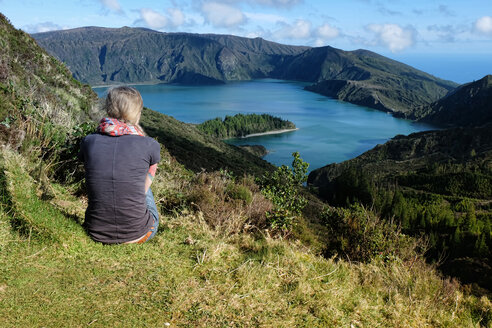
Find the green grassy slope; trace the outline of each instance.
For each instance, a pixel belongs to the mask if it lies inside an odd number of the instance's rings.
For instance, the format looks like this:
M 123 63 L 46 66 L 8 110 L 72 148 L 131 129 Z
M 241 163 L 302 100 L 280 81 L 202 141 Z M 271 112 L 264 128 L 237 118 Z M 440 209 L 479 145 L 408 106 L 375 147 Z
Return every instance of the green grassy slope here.
M 0 324 L 4 327 L 35 326 L 163 326 L 168 323 L 172 326 L 217 327 L 228 326 L 245 327 L 276 326 L 338 327 L 347 325 L 370 326 L 427 326 L 472 327 L 490 313 L 490 302 L 485 298 L 479 299 L 463 295 L 455 284 L 441 279 L 429 266 L 419 260 L 406 264 L 396 261 L 359 264 L 319 257 L 301 245 L 280 239 L 255 238 L 247 234 L 222 235 L 208 226 L 200 215 L 184 212 L 173 215 L 164 215 L 156 238 L 144 245 L 106 246 L 92 242 L 64 213 L 71 210 L 79 221 L 85 205 L 83 201 L 65 192 L 55 192 L 55 198 L 48 202 L 39 200 L 35 193 L 25 193 L 24 189 L 35 190 L 35 185 L 30 181 L 23 158 L 13 152 L 2 151 L 2 166 L 7 189 L 2 192 L 16 203 L 6 212 L 3 202 L 0 215 L 2 226 L 13 219 L 22 221 L 26 228 L 38 229 L 53 217 L 51 225 L 57 228 L 41 235 L 28 229 L 3 231 L 9 237 L 2 242 L 0 257 Z M 30 214 L 35 220 L 28 219 L 26 213 Z
M 273 169 L 273 165 L 236 146 L 230 145 L 197 129 L 194 125 L 181 122 L 173 118 L 154 111 L 146 109 L 143 113 L 141 120 L 141 125 L 149 135 L 157 139 L 179 162 L 192 171 L 198 172 L 204 169 L 208 171 L 212 171 L 222 169 L 228 170 L 239 176 L 246 174 L 252 174 L 260 177 L 265 171 L 269 171 Z

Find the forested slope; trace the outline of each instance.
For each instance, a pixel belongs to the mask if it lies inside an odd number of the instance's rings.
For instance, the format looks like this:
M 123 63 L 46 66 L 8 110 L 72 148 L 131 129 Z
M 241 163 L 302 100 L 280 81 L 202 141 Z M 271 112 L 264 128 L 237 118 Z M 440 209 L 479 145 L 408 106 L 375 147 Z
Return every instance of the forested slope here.
M 460 277 L 466 282 L 478 282 L 487 289 L 492 289 L 491 249 L 492 213 L 492 127 L 490 123 L 484 126 L 476 128 L 457 128 L 445 130 L 415 133 L 408 136 L 397 136 L 383 145 L 379 145 L 354 159 L 342 163 L 329 165 L 314 171 L 309 176 L 308 183 L 318 188 L 319 193 L 333 204 L 344 205 L 355 202 L 359 202 L 374 207 L 384 217 L 395 220 L 401 225 L 404 232 L 415 235 L 423 233 L 429 237 L 430 249 L 427 256 L 431 259 L 444 258 L 443 268 L 448 272 Z

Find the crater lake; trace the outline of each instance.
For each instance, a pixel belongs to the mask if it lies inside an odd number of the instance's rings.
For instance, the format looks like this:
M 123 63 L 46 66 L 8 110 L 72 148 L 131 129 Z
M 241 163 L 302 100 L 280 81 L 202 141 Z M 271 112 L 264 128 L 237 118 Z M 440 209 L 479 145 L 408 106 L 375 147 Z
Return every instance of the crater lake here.
M 280 134 L 274 134 L 245 138 L 225 140 L 235 145 L 256 144 L 265 146 L 269 152 L 264 159 L 276 165 L 291 165 L 293 152 L 298 151 L 302 159 L 310 164 L 309 171 L 313 170 L 334 162 L 339 162 L 353 158 L 399 134 L 406 135 L 415 132 L 433 129 L 431 125 L 395 118 L 387 113 L 337 100 L 304 90 L 305 83 L 269 79 L 234 82 L 221 85 L 205 86 L 188 86 L 168 84 L 132 85 L 142 94 L 144 106 L 173 117 L 183 122 L 196 124 L 218 117 L 223 118 L 228 115 L 255 113 L 260 114 L 265 113 L 291 121 L 297 126 L 298 130 Z M 97 87 L 93 89 L 100 97 L 104 97 L 109 87 Z

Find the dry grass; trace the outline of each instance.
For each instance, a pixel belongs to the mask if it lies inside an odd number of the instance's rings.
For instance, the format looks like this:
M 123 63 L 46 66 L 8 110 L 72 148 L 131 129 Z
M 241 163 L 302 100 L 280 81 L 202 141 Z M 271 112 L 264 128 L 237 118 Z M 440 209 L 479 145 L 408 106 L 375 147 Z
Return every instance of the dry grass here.
M 237 182 L 232 179 L 225 172 L 216 172 L 212 173 L 199 173 L 193 181 L 189 197 L 192 206 L 199 210 L 203 215 L 206 222 L 218 232 L 223 235 L 227 235 L 254 230 L 259 230 L 267 228 L 267 221 L 265 213 L 273 207 L 272 203 L 263 196 L 256 185 L 247 178 L 244 178 Z

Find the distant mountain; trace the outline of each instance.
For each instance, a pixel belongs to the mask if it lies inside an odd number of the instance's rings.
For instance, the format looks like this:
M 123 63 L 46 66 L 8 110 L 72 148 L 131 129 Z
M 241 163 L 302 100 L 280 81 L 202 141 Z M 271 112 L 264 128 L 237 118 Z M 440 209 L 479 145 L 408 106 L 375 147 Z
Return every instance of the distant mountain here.
M 95 27 L 85 27 L 71 30 L 57 31 L 36 34 L 32 35 L 45 49 L 68 65 L 77 79 L 94 85 L 122 83 L 153 83 L 157 82 L 195 84 L 205 84 L 222 83 L 233 80 L 246 80 L 260 78 L 273 78 L 295 80 L 315 83 L 308 90 L 354 103 L 401 115 L 410 115 L 417 109 L 439 99 L 455 88 L 458 84 L 442 80 L 406 65 L 365 50 L 344 51 L 330 47 L 315 48 L 283 45 L 258 38 L 252 39 L 228 35 L 173 33 L 163 33 L 147 29 L 126 27 L 115 29 Z
M 461 86 L 443 98 L 422 109 L 422 112 L 415 112 L 420 121 L 449 126 L 480 126 L 487 123 L 492 122 L 492 75 L 488 75 L 480 80 L 465 84 Z
M 267 77 L 276 66 L 277 56 L 294 55 L 303 52 L 307 47 L 286 46 L 267 41 L 260 38 L 250 39 L 224 35 L 204 35 L 180 33 L 164 33 L 142 28 L 116 28 L 85 27 L 71 30 L 47 32 L 33 35 L 41 46 L 68 65 L 77 79 L 92 84 L 153 82 L 174 82 L 192 84 L 205 84 L 222 83 L 229 80 L 244 80 Z
M 280 78 L 317 82 L 306 89 L 342 100 L 388 112 L 405 114 L 410 113 L 420 105 L 428 104 L 442 97 L 455 88 L 458 84 L 442 80 L 404 64 L 366 50 L 344 51 L 330 47 L 323 47 L 309 49 L 301 54 L 286 59 L 276 72 L 276 76 Z

